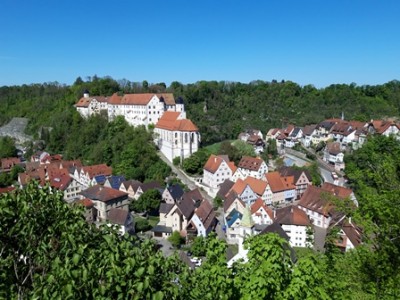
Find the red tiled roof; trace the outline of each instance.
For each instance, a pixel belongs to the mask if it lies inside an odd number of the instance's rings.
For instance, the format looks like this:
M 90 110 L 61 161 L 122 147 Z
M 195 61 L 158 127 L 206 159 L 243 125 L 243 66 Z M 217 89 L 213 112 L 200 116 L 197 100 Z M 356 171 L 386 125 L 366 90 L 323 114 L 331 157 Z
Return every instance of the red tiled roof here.
M 263 208 L 267 214 L 268 214 L 271 219 L 273 219 L 273 213 L 272 209 L 266 206 L 264 202 L 261 198 L 258 198 L 251 206 L 251 214 L 255 214 L 261 208 Z
M 108 102 L 108 97 L 100 96 L 91 96 L 89 97 L 84 97 L 80 98 L 80 100 L 74 105 L 77 107 L 88 107 L 91 101 L 94 99 L 99 102 Z
M 1 169 L 5 170 L 9 170 L 10 169 L 17 164 L 19 164 L 21 162 L 19 158 L 15 157 L 10 157 L 6 158 L 2 158 L 1 161 Z
M 238 165 L 238 168 L 246 169 L 254 171 L 258 171 L 264 161 L 260 158 L 258 158 L 247 156 L 243 156 Z
M 204 169 L 211 173 L 215 173 L 216 172 L 223 161 L 223 159 L 222 158 L 217 156 L 213 154 L 211 154 L 204 167 Z
M 82 167 L 82 171 L 83 169 L 84 173 L 88 173 L 90 179 L 97 175 L 103 175 L 107 176 L 112 175 L 112 168 L 108 166 L 105 164 L 100 164 L 98 165 L 86 166 Z
M 187 119 L 178 119 L 180 112 L 178 112 L 166 111 L 158 121 L 156 125 L 154 126 L 157 128 L 164 129 L 172 131 L 198 131 L 198 128 L 191 120 Z
M 267 180 L 273 193 L 281 192 L 286 190 L 295 189 L 294 180 L 294 176 L 282 176 L 276 171 L 274 172 L 270 172 L 265 174 L 265 176 Z
M 0 188 L 0 194 L 7 193 L 12 191 L 15 190 L 15 187 L 11 186 L 9 187 Z
M 324 182 L 322 186 L 321 185 L 321 189 L 330 193 L 336 196 L 337 197 L 344 199 L 345 198 L 350 197 L 353 192 L 351 189 L 340 186 L 338 186 L 328 182 Z
M 329 216 L 333 209 L 333 204 L 323 197 L 322 196 L 323 192 L 330 193 L 325 190 L 322 189 L 315 186 L 308 186 L 308 187 L 305 192 L 302 196 L 299 202 L 299 206 L 305 207 L 306 208 L 312 211 L 315 211 L 325 216 Z
M 293 225 L 303 226 L 307 226 L 311 225 L 311 223 L 307 215 L 304 211 L 299 208 L 295 206 L 290 206 L 276 210 L 276 221 L 278 224 Z
M 88 198 L 84 198 L 84 199 L 76 201 L 75 203 L 83 205 L 87 208 L 90 208 L 94 206 L 93 202 L 89 199 Z
M 195 210 L 195 213 L 203 223 L 206 230 L 212 225 L 215 220 L 215 213 L 212 206 L 208 200 L 204 199 L 201 203 L 199 207 Z
M 245 189 L 247 185 L 242 179 L 238 179 L 234 185 L 232 186 L 231 191 L 234 191 L 237 195 L 241 195 Z
M 151 99 L 155 96 L 156 96 L 160 99 L 162 97 L 164 98 L 164 102 L 168 105 L 175 105 L 175 102 L 173 94 L 169 93 L 158 94 L 148 93 L 142 93 L 140 94 L 126 94 L 122 97 L 117 95 L 118 94 L 113 94 L 111 98 L 108 101 L 109 104 L 120 105 L 147 105 Z
M 268 185 L 268 182 L 254 178 L 254 177 L 249 176 L 243 181 L 247 184 L 248 184 L 255 193 L 260 196 L 263 195 Z
M 80 194 L 89 199 L 93 201 L 94 200 L 102 201 L 103 202 L 107 202 L 115 199 L 126 198 L 127 198 L 128 194 L 124 192 L 112 188 L 104 187 L 99 185 L 95 185 L 81 192 Z
M 329 142 L 326 147 L 327 147 L 327 150 L 329 154 L 336 155 L 342 152 L 340 148 L 340 143 L 338 142 Z

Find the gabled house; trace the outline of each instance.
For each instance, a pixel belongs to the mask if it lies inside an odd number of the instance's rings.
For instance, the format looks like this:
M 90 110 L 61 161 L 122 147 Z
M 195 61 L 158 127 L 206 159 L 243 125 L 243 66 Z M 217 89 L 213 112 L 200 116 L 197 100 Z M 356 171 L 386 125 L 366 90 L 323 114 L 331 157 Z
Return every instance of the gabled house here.
M 187 227 L 187 233 L 193 235 L 206 237 L 215 227 L 217 223 L 215 212 L 212 206 L 208 200 L 203 199 L 199 207 L 196 208 L 192 217 Z
M 126 181 L 125 177 L 122 175 L 112 175 L 107 177 L 106 178 L 104 184 L 105 187 L 109 187 L 114 189 L 119 190 L 121 183 Z
M 324 182 L 321 187 L 321 189 L 341 199 L 343 199 L 347 198 L 352 201 L 356 208 L 357 206 L 358 208 L 358 202 L 353 191 L 353 190 L 350 189 L 345 187 L 336 185 L 328 182 Z
M 135 232 L 133 217 L 129 211 L 118 208 L 111 208 L 109 212 L 108 218 L 107 222 L 111 225 L 117 225 L 118 227 L 119 234 L 123 235 L 126 233 L 130 234 L 134 234 Z
M 128 193 L 128 197 L 131 199 L 135 199 L 135 195 L 137 191 L 142 184 L 140 181 L 134 180 L 126 180 L 128 181 L 123 181 L 120 185 L 119 190 L 123 192 Z M 136 199 L 138 198 L 137 196 Z
M 256 193 L 252 190 L 249 184 L 248 184 L 244 181 L 240 179 L 238 179 L 232 187 L 228 193 L 228 197 L 236 197 L 243 201 L 245 203 L 249 205 L 250 205 L 255 202 L 258 197 Z
M 160 150 L 167 158 L 168 160 L 172 162 L 174 158 L 178 157 L 182 160 L 190 156 L 198 150 L 200 141 L 200 135 L 198 127 L 190 120 L 185 118 L 182 112 L 165 111 L 156 123 L 154 130 L 155 138 L 154 142 Z
M 334 165 L 335 169 L 339 171 L 344 170 L 345 166 L 344 161 L 344 154 L 342 150 L 339 142 L 328 142 L 326 146 L 324 152 L 324 161 L 325 161 L 333 165 Z
M 301 142 L 304 147 L 310 147 L 312 143 L 312 138 L 316 133 L 316 127 L 317 125 L 313 124 L 315 125 L 307 125 L 302 129 L 303 135 L 301 139 Z
M 174 185 L 167 186 L 163 192 L 162 195 L 162 200 L 168 204 L 173 204 L 180 199 L 181 199 L 184 193 L 184 192 L 180 185 L 178 184 L 172 184 Z
M 296 187 L 296 199 L 300 199 L 309 185 L 312 185 L 312 178 L 309 171 L 307 170 L 296 169 L 292 167 L 282 167 L 282 168 L 278 170 L 279 174 L 284 177 L 293 176 L 294 178 L 294 183 Z
M 240 228 L 241 222 L 244 212 L 246 208 L 246 204 L 238 198 L 233 196 L 228 197 L 224 203 L 224 229 L 226 233 L 227 243 L 233 244 L 238 243 L 238 239 L 240 234 Z
M 77 180 L 82 186 L 83 190 L 84 189 L 97 184 L 96 178 L 95 177 L 99 175 L 109 176 L 112 175 L 112 168 L 107 166 L 106 164 L 98 164 L 100 165 L 96 165 L 80 167 L 75 168 L 74 173 L 70 175 Z
M 110 210 L 113 208 L 119 208 L 123 210 L 129 211 L 129 203 L 128 194 L 114 189 L 98 185 L 96 185 L 91 187 L 80 192 L 82 197 L 90 199 L 93 203 L 97 211 L 97 220 L 103 222 L 108 220 Z
M 400 130 L 400 125 L 391 120 L 371 120 L 368 124 L 368 132 L 371 134 L 376 134 L 388 136 L 393 135 L 398 135 Z
M 271 204 L 272 202 L 272 192 L 270 187 L 267 181 L 254 178 L 255 177 L 248 176 L 244 181 L 244 183 L 248 184 L 253 191 L 254 192 L 255 192 L 257 196 L 261 198 L 263 202 L 267 204 Z
M 155 181 L 151 181 L 151 182 L 144 183 L 138 186 L 133 198 L 134 200 L 138 200 L 141 195 L 145 192 L 153 189 L 157 190 L 162 194 L 164 190 L 159 182 Z
M 278 223 L 290 238 L 289 242 L 292 247 L 307 247 L 313 245 L 308 241 L 313 239 L 313 235 L 310 230 L 311 228 L 311 223 L 307 215 L 304 211 L 299 208 L 295 206 L 287 206 L 276 211 L 276 218 L 274 223 Z
M 95 221 L 96 221 L 97 214 L 97 210 L 95 209 L 94 204 L 90 199 L 86 198 L 79 200 L 73 202 L 73 205 L 82 205 L 84 208 L 84 215 L 85 219 L 88 223 L 92 223 Z
M 266 139 L 267 141 L 272 139 L 276 139 L 279 135 L 283 134 L 283 130 L 278 128 L 273 128 L 269 130 L 266 135 Z
M 334 223 L 343 218 L 344 214 L 336 210 L 333 202 L 331 201 L 332 197 L 336 197 L 338 200 L 347 198 L 351 199 L 349 194 L 343 192 L 335 194 L 329 188 L 325 187 L 324 189 L 313 186 L 309 186 L 306 191 L 303 195 L 298 204 L 299 208 L 306 212 L 310 219 L 313 225 L 323 228 L 328 228 L 332 221 Z
M 211 194 L 214 194 L 220 185 L 227 179 L 231 179 L 233 174 L 237 169 L 233 162 L 230 162 L 228 156 L 222 155 L 217 156 L 212 154 L 209 158 L 204 166 L 203 171 L 203 178 L 202 182 L 205 186 L 210 188 Z
M 228 193 L 231 189 L 232 187 L 235 183 L 232 181 L 228 179 L 221 184 L 217 193 L 217 196 L 221 198 L 222 200 L 226 200 L 226 197 Z
M 48 177 L 47 179 L 50 184 L 50 186 L 62 192 L 64 196 L 63 199 L 68 203 L 72 203 L 80 198 L 81 186 L 74 178 L 70 177 L 69 173 L 67 169 L 57 169 L 50 172 L 48 172 Z
M 293 201 L 296 197 L 296 187 L 294 183 L 294 176 L 282 176 L 276 171 L 274 172 L 270 172 L 265 174 L 266 181 L 267 181 L 271 189 L 272 193 L 272 205 L 280 204 L 285 202 L 289 202 Z
M 329 231 L 336 227 L 338 230 L 338 237 L 336 241 L 336 246 L 340 248 L 342 252 L 346 252 L 350 250 L 354 249 L 359 246 L 362 242 L 362 236 L 363 234 L 362 229 L 353 222 L 352 222 L 351 218 L 347 218 L 343 217 L 339 222 L 330 225 Z
M 10 157 L 6 158 L 2 158 L 1 161 L 1 172 L 7 172 L 11 171 L 11 170 L 15 165 L 19 165 L 21 162 L 20 158 L 16 157 Z
M 251 215 L 253 220 L 255 224 L 260 225 L 269 225 L 273 223 L 274 217 L 274 213 L 271 208 L 265 205 L 264 201 L 260 198 L 258 198 L 251 206 Z
M 233 181 L 237 181 L 239 179 L 245 179 L 246 177 L 251 176 L 258 179 L 262 179 L 264 176 L 264 174 L 268 172 L 268 167 L 264 160 L 260 158 L 256 158 L 248 156 L 243 156 L 238 165 L 238 167 L 235 173 L 233 174 L 232 179 Z

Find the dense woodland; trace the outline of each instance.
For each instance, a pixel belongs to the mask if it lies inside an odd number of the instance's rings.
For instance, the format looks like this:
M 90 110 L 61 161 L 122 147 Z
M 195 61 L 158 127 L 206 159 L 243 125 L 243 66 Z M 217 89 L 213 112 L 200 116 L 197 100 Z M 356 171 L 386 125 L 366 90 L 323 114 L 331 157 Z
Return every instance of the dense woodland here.
M 141 241 L 119 236 L 108 227 L 97 229 L 83 220 L 81 208 L 69 206 L 63 202 L 61 194 L 48 192 L 33 185 L 12 195 L 0 195 L 0 298 L 77 299 L 348 299 L 396 299 L 400 293 L 400 162 L 400 143 L 394 139 L 379 136 L 368 140 L 364 146 L 346 158 L 346 174 L 360 204 L 357 212 L 341 207 L 364 231 L 364 244 L 355 251 L 340 253 L 334 245 L 334 232 L 329 236 L 325 253 L 311 253 L 298 257 L 297 263 L 292 261 L 285 241 L 273 235 L 256 236 L 248 241 L 250 249 L 248 263 L 227 268 L 224 242 L 213 237 L 207 239 L 207 261 L 199 268 L 192 272 L 175 257 L 165 259 L 150 241 Z M 94 77 L 84 81 L 79 77 L 71 87 L 53 83 L 0 88 L 0 120 L 2 124 L 17 115 L 30 118 L 28 133 L 42 139 L 47 151 L 63 153 L 66 159 L 80 158 L 85 163 L 108 163 L 114 167 L 115 172 L 143 180 L 163 179 L 170 170 L 157 157 L 150 133 L 143 128 L 130 128 L 121 117 L 109 123 L 102 115 L 85 120 L 78 115 L 73 106 L 86 87 L 92 94 L 109 95 L 114 92 L 173 92 L 176 97 L 183 96 L 189 116 L 200 128 L 204 145 L 235 137 L 243 129 L 254 127 L 264 130 L 290 122 L 299 125 L 321 121 L 324 117 L 337 117 L 344 111 L 346 119 L 367 120 L 371 118 L 397 117 L 400 109 L 400 82 L 394 81 L 378 86 L 334 85 L 319 90 L 311 86 L 301 87 L 291 82 L 255 82 L 248 84 L 221 82 L 201 82 L 185 85 L 174 82 L 168 87 L 164 84 L 133 83 Z

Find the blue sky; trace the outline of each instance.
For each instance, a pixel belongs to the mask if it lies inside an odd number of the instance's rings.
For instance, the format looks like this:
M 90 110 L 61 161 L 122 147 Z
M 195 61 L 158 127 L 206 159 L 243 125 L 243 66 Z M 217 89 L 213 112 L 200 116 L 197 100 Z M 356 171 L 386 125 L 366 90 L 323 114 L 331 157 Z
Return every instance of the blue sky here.
M 200 1 L 188 0 L 127 1 L 57 0 L 0 0 L 0 85 L 15 85 L 56 81 L 71 85 L 79 75 L 84 79 L 95 74 L 100 77 L 105 76 L 133 81 L 166 82 L 179 81 L 183 83 L 193 83 L 200 80 L 222 80 L 248 82 L 255 80 L 291 80 L 302 85 L 311 84 L 322 87 L 335 83 L 379 84 L 395 79 L 400 79 L 400 1 L 356 0 L 279 0 L 272 1 L 204 0 Z

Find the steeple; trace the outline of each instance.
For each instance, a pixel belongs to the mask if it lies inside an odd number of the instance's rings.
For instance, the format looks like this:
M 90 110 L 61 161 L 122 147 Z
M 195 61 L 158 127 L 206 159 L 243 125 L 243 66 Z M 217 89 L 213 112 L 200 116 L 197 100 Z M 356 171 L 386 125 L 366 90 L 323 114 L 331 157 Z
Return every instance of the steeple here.
M 252 228 L 254 226 L 254 222 L 251 215 L 250 207 L 247 204 L 243 214 L 241 222 L 241 226 L 248 228 Z

